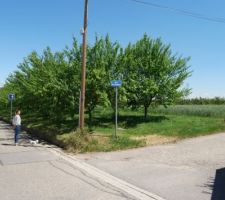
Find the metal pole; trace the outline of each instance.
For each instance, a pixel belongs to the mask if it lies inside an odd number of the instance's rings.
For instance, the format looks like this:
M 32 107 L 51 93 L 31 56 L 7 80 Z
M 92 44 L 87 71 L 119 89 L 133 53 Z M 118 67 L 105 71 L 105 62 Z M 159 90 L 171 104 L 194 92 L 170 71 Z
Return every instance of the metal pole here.
M 10 121 L 12 121 L 12 100 L 10 100 L 11 105 L 11 109 L 9 110 L 11 110 L 10 113 Z
M 82 57 L 82 65 L 81 82 L 81 98 L 80 109 L 80 113 L 79 120 L 80 118 L 79 124 L 81 131 L 83 131 L 84 125 L 84 119 L 85 101 L 85 91 L 86 73 L 86 58 L 87 40 L 87 27 L 88 9 L 88 0 L 85 0 L 84 15 L 84 19 L 83 36 L 83 41 L 82 50 L 83 48 Z
M 117 117 L 118 107 L 117 103 L 118 105 L 118 99 L 117 101 L 118 97 L 118 87 L 115 87 L 115 139 L 117 136 L 117 125 L 118 121 L 117 123 L 118 118 Z

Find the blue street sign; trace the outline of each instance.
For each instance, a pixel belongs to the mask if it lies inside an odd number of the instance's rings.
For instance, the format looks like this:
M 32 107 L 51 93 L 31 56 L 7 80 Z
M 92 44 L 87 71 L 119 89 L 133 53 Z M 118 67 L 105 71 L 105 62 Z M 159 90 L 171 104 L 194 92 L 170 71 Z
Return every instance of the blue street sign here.
M 15 94 L 11 93 L 9 94 L 8 95 L 8 99 L 9 101 L 13 101 L 15 98 Z
M 120 87 L 122 83 L 122 81 L 120 80 L 112 80 L 111 82 L 111 86 L 114 87 Z

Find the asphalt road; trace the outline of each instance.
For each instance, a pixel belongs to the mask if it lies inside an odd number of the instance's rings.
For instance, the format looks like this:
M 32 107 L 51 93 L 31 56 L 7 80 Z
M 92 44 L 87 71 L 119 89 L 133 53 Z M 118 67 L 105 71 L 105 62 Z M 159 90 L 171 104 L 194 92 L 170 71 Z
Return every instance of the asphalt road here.
M 13 130 L 7 124 L 0 122 L 0 200 L 29 200 L 74 199 L 82 200 L 91 199 L 97 200 L 104 199 L 110 200 L 137 199 L 143 199 L 189 200 L 225 200 L 225 133 L 218 134 L 185 140 L 177 143 L 108 153 L 93 153 L 74 155 L 61 155 L 61 150 L 53 146 L 47 145 L 37 145 L 33 146 L 29 143 L 26 135 L 22 135 L 21 146 L 13 146 Z
M 173 144 L 162 145 L 124 151 L 105 153 L 92 153 L 75 156 L 80 159 L 84 160 L 88 163 L 117 177 L 144 189 L 152 192 L 169 200 L 225 200 L 225 133 L 189 139 Z
M 14 146 L 13 141 L 13 131 L 10 126 L 0 121 L 0 200 L 71 200 L 91 200 L 89 199 L 98 200 L 115 200 L 135 199 L 134 197 L 111 185 L 95 177 L 93 177 L 85 171 L 75 166 L 56 154 L 52 153 L 49 149 L 55 148 L 47 145 L 38 145 L 32 146 L 29 142 L 26 135 L 22 135 L 21 143 L 20 146 Z

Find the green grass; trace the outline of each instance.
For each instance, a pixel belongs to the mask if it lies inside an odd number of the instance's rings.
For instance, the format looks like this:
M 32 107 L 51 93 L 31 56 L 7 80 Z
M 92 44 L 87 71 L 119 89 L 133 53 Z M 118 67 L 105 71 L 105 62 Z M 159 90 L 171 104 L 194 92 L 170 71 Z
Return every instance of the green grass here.
M 167 108 L 165 108 L 162 106 L 152 110 L 153 113 L 162 114 L 166 114 L 166 115 L 170 114 L 177 115 L 185 115 L 194 116 L 213 117 L 218 117 L 225 118 L 225 105 L 178 105 L 174 106 L 171 106 Z
M 100 136 L 93 135 L 86 133 L 82 133 L 82 135 L 79 131 L 75 131 L 68 134 L 63 134 L 58 136 L 57 138 L 59 143 L 60 143 L 64 146 L 67 151 L 72 152 L 85 152 L 102 151 L 106 152 L 109 151 L 126 149 L 139 147 L 145 145 L 145 142 L 142 140 L 137 140 L 131 139 L 128 137 L 116 137 L 110 136 L 112 137 Z
M 119 110 L 118 125 L 118 136 L 116 140 L 113 136 L 114 134 L 114 117 L 111 109 L 107 109 L 97 108 L 94 115 L 92 130 L 92 134 L 85 134 L 85 136 L 80 137 L 79 133 L 76 132 L 77 123 L 78 119 L 71 119 L 69 118 L 63 121 L 59 125 L 49 120 L 45 120 L 40 117 L 33 114 L 22 114 L 23 124 L 30 128 L 30 132 L 41 137 L 46 140 L 57 144 L 63 147 L 69 151 L 79 152 L 96 151 L 111 151 L 138 147 L 146 145 L 144 140 L 137 140 L 133 138 L 151 135 L 157 135 L 165 137 L 187 138 L 216 133 L 225 131 L 225 123 L 224 119 L 225 113 L 225 106 L 206 105 L 202 106 L 196 105 L 198 106 L 187 105 L 189 106 L 172 106 L 167 109 L 160 107 L 156 109 L 150 109 L 151 114 L 146 121 L 143 116 L 143 111 L 139 110 L 133 111 L 129 109 Z M 6 115 L 6 113 L 0 113 L 0 115 Z
M 135 140 L 128 137 L 116 137 L 118 138 L 111 137 L 107 138 L 109 139 L 104 140 L 104 142 L 101 141 L 101 139 L 92 139 L 87 145 L 82 148 L 82 152 L 86 152 L 101 151 L 105 152 L 112 151 L 128 149 L 140 147 L 145 146 L 145 141 L 141 140 Z
M 161 116 L 152 116 L 153 120 L 150 119 L 139 123 L 135 123 L 131 126 L 127 126 L 127 121 L 121 121 L 118 126 L 123 129 L 118 131 L 118 136 L 140 136 L 151 135 L 172 136 L 182 138 L 193 137 L 224 131 L 225 129 L 225 124 L 222 118 L 203 117 L 191 116 L 186 116 L 166 115 L 165 118 L 163 116 L 160 121 L 155 121 L 154 119 Z M 112 135 L 114 133 L 113 124 L 108 123 L 108 127 L 102 126 L 94 127 L 95 131 L 104 134 Z

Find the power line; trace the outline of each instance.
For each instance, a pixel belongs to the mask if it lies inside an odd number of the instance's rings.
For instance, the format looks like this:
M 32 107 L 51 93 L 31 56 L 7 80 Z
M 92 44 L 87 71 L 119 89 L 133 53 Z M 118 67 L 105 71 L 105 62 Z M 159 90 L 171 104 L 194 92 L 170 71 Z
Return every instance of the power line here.
M 225 24 L 225 18 L 213 17 L 208 16 L 198 13 L 187 10 L 175 8 L 176 7 L 170 7 L 165 5 L 153 3 L 145 1 L 139 0 L 128 0 L 130 1 L 144 5 L 145 5 L 161 9 L 167 10 L 174 13 L 187 16 L 199 19 L 214 22 L 221 23 Z

